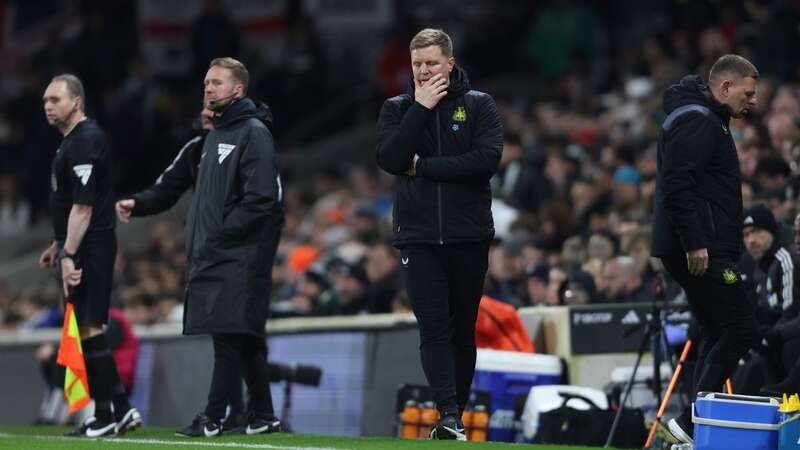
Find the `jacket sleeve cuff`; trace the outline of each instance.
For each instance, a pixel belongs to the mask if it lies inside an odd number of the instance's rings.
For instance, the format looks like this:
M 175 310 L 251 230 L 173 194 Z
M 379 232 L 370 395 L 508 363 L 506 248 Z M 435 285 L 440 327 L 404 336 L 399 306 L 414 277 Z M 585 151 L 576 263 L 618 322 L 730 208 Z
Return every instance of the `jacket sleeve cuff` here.
M 140 215 L 143 209 L 143 200 L 142 200 L 140 195 L 136 194 L 135 194 L 127 198 L 134 200 L 134 206 L 131 211 L 131 216 L 135 216 Z
M 683 237 L 682 235 L 681 239 L 685 251 L 698 250 L 696 249 L 708 248 L 708 245 L 705 240 L 698 236 L 691 236 Z

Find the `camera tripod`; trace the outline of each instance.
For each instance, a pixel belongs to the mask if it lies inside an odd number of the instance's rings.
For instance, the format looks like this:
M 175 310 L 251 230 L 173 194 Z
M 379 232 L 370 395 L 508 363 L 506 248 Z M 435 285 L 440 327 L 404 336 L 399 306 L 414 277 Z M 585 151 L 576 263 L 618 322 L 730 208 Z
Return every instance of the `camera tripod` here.
M 664 320 L 662 315 L 666 305 L 663 274 L 659 273 L 654 282 L 653 290 L 655 294 L 650 303 L 651 308 L 646 321 L 624 332 L 624 336 L 629 336 L 643 328 L 643 333 L 637 353 L 637 357 L 630 377 L 627 382 L 607 440 L 604 447 L 609 448 L 615 436 L 619 423 L 622 414 L 635 381 L 640 364 L 649 344 L 653 362 L 653 375 L 651 387 L 654 396 L 657 400 L 657 404 L 661 404 L 661 409 L 665 409 L 667 404 L 662 404 L 662 392 L 661 365 L 665 356 L 675 373 L 676 368 L 671 351 L 664 332 Z M 678 378 L 674 376 L 666 396 L 669 397 Z M 688 347 L 682 356 L 683 360 L 688 352 Z M 665 349 L 666 355 L 662 354 L 662 348 Z M 659 416 L 664 412 L 660 411 Z

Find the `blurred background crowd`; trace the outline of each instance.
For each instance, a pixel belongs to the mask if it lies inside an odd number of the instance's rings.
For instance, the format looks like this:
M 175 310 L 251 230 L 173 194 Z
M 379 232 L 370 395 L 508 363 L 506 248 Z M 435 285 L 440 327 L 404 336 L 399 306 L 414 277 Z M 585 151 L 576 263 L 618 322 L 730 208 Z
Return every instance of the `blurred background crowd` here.
M 711 64 L 721 55 L 735 52 L 751 60 L 760 70 L 759 105 L 750 118 L 730 125 L 740 158 L 745 205 L 765 201 L 780 220 L 790 224 L 798 210 L 800 174 L 800 2 L 787 0 L 701 1 L 603 1 L 377 0 L 362 2 L 220 0 L 160 2 L 153 0 L 16 1 L 0 5 L 2 87 L 0 91 L 0 239 L 6 246 L 33 229 L 49 227 L 47 212 L 49 165 L 61 137 L 46 125 L 40 97 L 51 76 L 64 71 L 75 72 L 86 83 L 88 115 L 98 120 L 112 139 L 119 195 L 149 186 L 191 136 L 191 124 L 201 109 L 202 78 L 211 58 L 231 55 L 245 62 L 251 74 L 250 96 L 268 103 L 276 116 L 275 134 L 282 160 L 287 221 L 275 266 L 271 307 L 275 317 L 381 313 L 410 310 L 398 272 L 400 259 L 390 245 L 392 178 L 374 165 L 374 125 L 383 99 L 405 91 L 411 75 L 407 41 L 422 26 L 443 27 L 454 39 L 457 62 L 468 71 L 473 87 L 493 94 L 504 119 L 505 139 L 499 171 L 492 180 L 497 236 L 491 250 L 485 294 L 516 306 L 650 301 L 658 264 L 649 257 L 650 223 L 656 175 L 656 141 L 662 120 L 661 97 L 665 88 L 690 72 L 706 76 Z M 164 218 L 148 228 L 145 245 L 120 247 L 113 300 L 135 324 L 180 322 L 185 261 L 182 220 Z M 8 279 L 0 281 L 0 329 L 33 328 L 57 324 L 58 289 L 55 283 L 21 287 Z M 123 225 L 117 231 L 124 242 L 127 231 Z M 36 256 L 25 255 L 34 271 Z

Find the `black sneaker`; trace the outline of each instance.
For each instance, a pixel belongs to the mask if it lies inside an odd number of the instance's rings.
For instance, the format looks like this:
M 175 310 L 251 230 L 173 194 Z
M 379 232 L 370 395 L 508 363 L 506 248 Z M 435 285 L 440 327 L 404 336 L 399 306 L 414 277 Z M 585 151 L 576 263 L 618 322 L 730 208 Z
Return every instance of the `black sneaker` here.
M 251 413 L 245 430 L 245 434 L 249 435 L 274 433 L 282 431 L 280 420 L 273 415 L 262 415 Z
M 679 443 L 693 444 L 693 428 L 691 422 L 688 422 L 681 416 L 669 420 L 667 428 Z
M 226 435 L 231 434 L 245 434 L 245 430 L 249 420 L 247 415 L 243 412 L 234 412 L 221 421 L 222 433 Z
M 94 417 L 89 417 L 77 428 L 71 432 L 66 434 L 65 436 L 94 438 L 115 436 L 117 433 L 117 422 L 104 422 L 99 420 Z
M 201 413 L 196 415 L 191 424 L 181 430 L 176 431 L 176 436 L 191 437 L 208 437 L 219 436 L 222 432 L 222 428 L 219 423 L 208 418 L 204 413 Z
M 431 429 L 430 438 L 436 440 L 454 440 L 465 441 L 467 440 L 464 426 L 461 420 L 454 416 L 445 416 L 437 422 L 437 424 Z
M 120 418 L 117 421 L 117 434 L 123 434 L 129 432 L 135 431 L 142 423 L 142 418 L 140 413 L 136 408 L 132 407 Z

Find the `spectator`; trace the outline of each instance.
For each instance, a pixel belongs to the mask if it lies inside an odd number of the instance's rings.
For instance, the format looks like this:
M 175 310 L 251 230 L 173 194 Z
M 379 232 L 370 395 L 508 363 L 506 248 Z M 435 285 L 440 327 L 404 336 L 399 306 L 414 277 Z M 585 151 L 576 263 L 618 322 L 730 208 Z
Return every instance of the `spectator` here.
M 293 297 L 287 300 L 275 304 L 272 309 L 273 317 L 304 316 L 328 316 L 340 313 L 337 295 L 324 271 L 324 267 L 316 263 L 308 268 L 299 281 Z
M 639 272 L 634 258 L 627 256 L 618 256 L 605 263 L 603 270 L 603 284 L 602 289 L 606 302 L 612 302 L 625 303 L 651 300 L 651 296 L 642 282 L 642 278 Z
M 578 269 L 569 270 L 567 279 L 562 283 L 559 289 L 559 296 L 561 304 L 572 306 L 573 305 L 581 305 L 591 303 L 595 301 L 597 296 L 596 289 L 592 276 Z
M 529 269 L 526 273 L 526 294 L 527 306 L 547 306 L 547 292 L 549 281 L 548 277 L 550 269 L 547 264 L 542 264 L 534 268 Z
M 358 264 L 349 264 L 343 261 L 334 264 L 330 271 L 332 275 L 334 287 L 339 299 L 339 313 L 345 315 L 351 315 L 365 313 L 368 305 L 368 298 L 367 291 L 370 283 L 366 272 L 362 266 Z
M 617 252 L 617 239 L 609 233 L 598 232 L 591 235 L 588 242 L 588 248 L 587 252 L 589 258 L 596 258 L 602 261 L 606 261 L 612 258 Z
M 399 268 L 399 257 L 394 249 L 388 244 L 384 242 L 378 242 L 368 246 L 366 262 L 366 273 L 370 283 L 368 290 L 368 299 L 367 310 L 371 313 L 386 313 L 392 311 L 392 302 L 397 295 L 400 287 Z
M 562 305 L 562 286 L 568 279 L 567 271 L 557 265 L 549 269 L 547 281 L 548 280 L 546 295 L 545 296 L 546 304 L 551 306 Z

